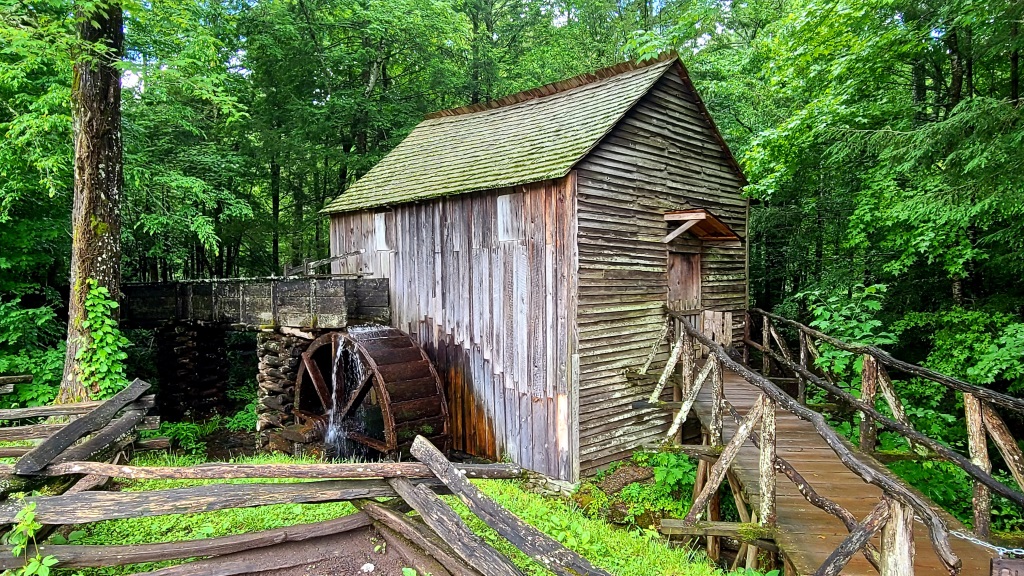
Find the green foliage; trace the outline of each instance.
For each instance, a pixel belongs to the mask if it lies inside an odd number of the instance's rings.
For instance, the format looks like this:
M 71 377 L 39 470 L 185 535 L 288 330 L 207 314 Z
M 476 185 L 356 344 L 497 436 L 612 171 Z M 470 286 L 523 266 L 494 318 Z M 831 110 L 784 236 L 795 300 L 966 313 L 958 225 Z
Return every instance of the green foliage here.
M 126 350 L 130 343 L 126 337 L 122 334 L 112 313 L 118 306 L 116 300 L 112 299 L 108 289 L 92 279 L 87 279 L 88 288 L 84 304 L 84 317 L 81 328 L 89 334 L 76 354 L 81 371 L 81 383 L 88 389 L 99 393 L 99 398 L 108 398 L 123 389 L 127 383 L 124 362 L 128 356 Z
M 195 456 L 200 456 L 205 454 L 207 447 L 205 439 L 216 432 L 223 423 L 221 417 L 215 417 L 202 422 L 183 421 L 179 422 L 161 422 L 159 429 L 155 431 L 144 431 L 142 436 L 151 437 L 167 437 L 175 447 L 187 454 Z
M 12 546 L 12 555 L 17 558 L 25 553 L 25 565 L 17 569 L 4 571 L 4 576 L 49 576 L 51 567 L 59 561 L 52 555 L 43 556 L 37 549 L 35 556 L 29 556 L 29 546 L 37 546 L 36 534 L 43 526 L 35 520 L 35 511 L 36 505 L 33 501 L 24 506 L 15 517 L 16 522 L 12 529 L 5 536 L 6 543 Z
M 224 420 L 224 426 L 227 430 L 234 431 L 242 431 L 251 432 L 256 430 L 257 418 L 256 408 L 259 402 L 255 398 L 243 407 L 240 411 Z

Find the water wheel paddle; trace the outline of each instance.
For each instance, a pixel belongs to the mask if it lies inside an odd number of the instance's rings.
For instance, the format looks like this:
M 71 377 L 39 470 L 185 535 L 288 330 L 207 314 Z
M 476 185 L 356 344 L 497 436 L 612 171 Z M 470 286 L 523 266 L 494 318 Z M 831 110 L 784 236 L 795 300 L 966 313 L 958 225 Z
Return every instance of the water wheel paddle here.
M 319 431 L 327 443 L 334 444 L 348 440 L 383 453 L 406 451 L 416 435 L 423 435 L 439 446 L 447 446 L 449 440 L 448 411 L 443 389 L 435 369 L 422 349 L 404 332 L 390 327 L 353 327 L 346 331 L 327 333 L 314 340 L 301 356 L 296 380 L 294 410 L 298 423 L 311 425 Z

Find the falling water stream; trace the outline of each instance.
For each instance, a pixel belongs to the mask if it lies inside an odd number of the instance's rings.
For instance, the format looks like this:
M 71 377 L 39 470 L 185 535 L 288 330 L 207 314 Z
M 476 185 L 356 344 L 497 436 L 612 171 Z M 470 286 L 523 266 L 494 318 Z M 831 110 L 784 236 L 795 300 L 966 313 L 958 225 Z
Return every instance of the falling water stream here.
M 369 449 L 356 442 L 350 440 L 349 435 L 353 433 L 367 434 L 368 403 L 365 399 L 347 419 L 342 419 L 338 412 L 343 408 L 353 388 L 363 381 L 366 375 L 364 362 L 354 347 L 346 346 L 344 340 L 338 340 L 331 368 L 332 396 L 332 407 L 328 412 L 327 428 L 324 435 L 325 448 L 333 457 L 343 459 L 368 456 Z M 349 336 L 354 340 L 371 337 L 389 328 L 384 326 L 374 325 L 349 327 Z

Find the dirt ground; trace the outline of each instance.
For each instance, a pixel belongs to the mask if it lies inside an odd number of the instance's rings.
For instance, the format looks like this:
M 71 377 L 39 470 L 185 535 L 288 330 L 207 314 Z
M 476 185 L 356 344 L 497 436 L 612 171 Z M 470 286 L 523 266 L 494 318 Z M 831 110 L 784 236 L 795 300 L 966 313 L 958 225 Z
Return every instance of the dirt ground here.
M 255 550 L 194 562 L 196 568 L 211 570 L 215 568 L 232 568 L 236 574 L 247 574 L 253 576 L 402 576 L 402 568 L 421 565 L 421 559 L 408 557 L 411 551 L 389 543 L 374 529 L 366 528 L 331 536 L 304 541 L 284 543 Z M 283 564 L 295 564 L 289 567 L 278 568 Z

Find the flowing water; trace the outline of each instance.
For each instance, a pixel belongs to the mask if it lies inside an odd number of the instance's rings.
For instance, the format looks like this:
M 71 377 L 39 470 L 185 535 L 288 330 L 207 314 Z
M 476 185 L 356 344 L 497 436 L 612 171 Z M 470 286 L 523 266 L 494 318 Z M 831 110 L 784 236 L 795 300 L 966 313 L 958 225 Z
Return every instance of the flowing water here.
M 333 408 L 328 412 L 328 422 L 324 437 L 324 444 L 329 454 L 336 458 L 367 457 L 372 450 L 350 439 L 349 435 L 354 432 L 367 435 L 367 418 L 373 419 L 374 413 L 380 410 L 368 407 L 369 394 L 347 419 L 342 419 L 338 412 L 344 407 L 353 388 L 363 381 L 366 375 L 366 366 L 354 348 L 339 339 L 331 367 L 332 397 Z M 348 331 L 351 338 L 358 340 L 382 336 L 389 328 L 385 326 L 375 325 L 350 327 Z

